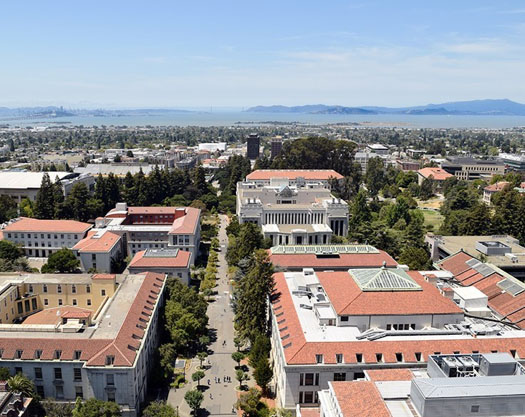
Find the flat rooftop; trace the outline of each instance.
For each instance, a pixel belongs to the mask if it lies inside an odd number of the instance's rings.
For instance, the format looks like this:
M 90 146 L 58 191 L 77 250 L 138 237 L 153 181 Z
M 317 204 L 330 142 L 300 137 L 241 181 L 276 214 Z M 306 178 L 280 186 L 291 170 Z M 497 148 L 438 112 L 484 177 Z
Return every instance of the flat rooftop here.
M 476 244 L 479 242 L 499 242 L 509 247 L 514 255 L 518 258 L 518 262 L 514 263 L 508 256 L 502 255 L 486 255 L 488 262 L 498 266 L 506 266 L 510 267 L 515 266 L 519 266 L 523 267 L 525 264 L 525 247 L 521 246 L 518 240 L 513 238 L 510 236 L 433 236 L 439 240 L 439 247 L 443 249 L 450 254 L 456 253 L 462 250 L 472 256 L 477 258 L 481 253 L 476 248 Z

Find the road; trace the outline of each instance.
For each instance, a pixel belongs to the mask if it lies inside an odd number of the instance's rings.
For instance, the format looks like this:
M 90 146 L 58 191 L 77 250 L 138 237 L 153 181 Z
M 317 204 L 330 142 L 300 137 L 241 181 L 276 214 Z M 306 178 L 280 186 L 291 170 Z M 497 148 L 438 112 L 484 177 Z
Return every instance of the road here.
M 211 353 L 206 361 L 205 378 L 200 382 L 203 387 L 204 399 L 201 408 L 201 415 L 222 416 L 233 416 L 232 408 L 237 399 L 235 387 L 237 383 L 235 379 L 235 363 L 230 355 L 236 350 L 233 343 L 234 333 L 233 321 L 234 315 L 229 303 L 230 299 L 229 287 L 227 275 L 227 264 L 225 258 L 227 244 L 226 227 L 228 218 L 224 215 L 220 215 L 220 226 L 218 238 L 222 250 L 218 254 L 219 260 L 215 301 L 210 303 L 208 307 L 209 327 L 212 334 L 216 333 L 216 339 L 210 346 Z M 185 417 L 190 415 L 190 411 L 184 399 L 184 395 L 187 391 L 196 387 L 196 383 L 189 381 L 183 389 L 171 390 L 167 402 L 176 408 L 178 406 L 179 416 Z M 187 379 L 191 380 L 191 376 L 199 362 L 194 358 L 191 369 L 187 374 Z M 230 377 L 231 383 L 224 383 L 224 376 Z M 220 379 L 220 383 L 216 382 L 216 378 Z

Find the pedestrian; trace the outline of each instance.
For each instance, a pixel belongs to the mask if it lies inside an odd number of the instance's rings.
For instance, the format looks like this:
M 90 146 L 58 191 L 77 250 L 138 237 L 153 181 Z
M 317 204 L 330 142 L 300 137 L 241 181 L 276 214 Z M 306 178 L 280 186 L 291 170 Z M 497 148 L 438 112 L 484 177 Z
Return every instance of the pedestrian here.
M 207 380 L 208 385 L 210 385 L 210 379 Z
M 216 382 L 220 383 L 220 378 L 217 378 L 218 381 Z
M 210 394 L 210 399 L 213 399 L 213 397 L 211 393 Z

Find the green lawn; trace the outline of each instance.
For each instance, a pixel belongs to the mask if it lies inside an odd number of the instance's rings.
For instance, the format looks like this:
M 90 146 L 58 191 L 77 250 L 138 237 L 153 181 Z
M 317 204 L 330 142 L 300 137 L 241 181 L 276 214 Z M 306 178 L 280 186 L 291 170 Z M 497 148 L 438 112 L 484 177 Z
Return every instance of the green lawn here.
M 425 226 L 433 225 L 433 231 L 435 231 L 439 230 L 444 218 L 439 212 L 431 210 L 418 210 L 423 213 L 425 221 Z

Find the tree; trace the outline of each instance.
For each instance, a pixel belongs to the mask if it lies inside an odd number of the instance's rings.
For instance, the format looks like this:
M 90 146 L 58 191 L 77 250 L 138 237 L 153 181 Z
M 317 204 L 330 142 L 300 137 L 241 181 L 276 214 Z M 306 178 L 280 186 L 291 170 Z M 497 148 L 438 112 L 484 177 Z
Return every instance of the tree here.
M 267 313 L 269 298 L 274 289 L 273 274 L 273 266 L 265 250 L 257 250 L 254 255 L 250 263 L 251 264 L 246 274 L 238 283 L 235 288 L 234 294 L 235 310 L 235 326 L 238 333 L 239 337 L 245 340 L 248 339 L 253 343 L 257 334 L 265 334 L 267 330 Z
M 268 386 L 273 376 L 273 372 L 268 360 L 268 358 L 264 357 L 257 362 L 253 373 L 254 378 L 257 383 L 261 388 L 264 394 L 268 391 Z
M 174 368 L 174 363 L 177 357 L 177 353 L 173 344 L 171 343 L 166 343 L 159 346 L 160 366 L 162 371 L 162 375 L 165 379 L 169 378 L 173 374 Z
M 200 367 L 202 368 L 202 364 L 204 360 L 208 357 L 208 353 L 203 351 L 201 353 L 200 351 L 197 355 L 198 358 L 200 363 Z
M 176 417 L 176 413 L 172 406 L 161 401 L 154 401 L 145 408 L 142 413 L 142 417 Z
M 71 404 L 53 401 L 53 400 L 48 398 L 42 401 L 41 405 L 45 412 L 45 417 L 72 417 L 73 408 Z
M 203 393 L 197 390 L 192 390 L 187 392 L 186 391 L 185 397 L 184 395 L 185 400 L 192 411 L 195 416 L 197 412 L 197 411 L 200 407 L 202 403 L 203 399 Z
M 423 200 L 427 200 L 433 196 L 434 194 L 434 186 L 433 177 L 431 176 L 427 178 L 424 178 L 421 184 L 419 191 L 419 197 Z
M 368 190 L 372 196 L 376 196 L 378 193 L 384 186 L 386 182 L 385 177 L 385 168 L 383 160 L 379 157 L 375 157 L 368 160 L 367 167 L 365 175 L 365 180 L 366 186 Z
M 0 223 L 6 222 L 8 220 L 17 217 L 17 205 L 14 199 L 6 195 L 2 195 L 0 198 Z
M 4 367 L 0 367 L 0 381 L 7 381 L 10 377 L 11 376 L 10 373 L 9 368 Z
M 73 186 L 70 193 L 65 200 L 64 205 L 69 217 L 79 221 L 85 222 L 90 219 L 91 214 L 89 208 L 88 200 L 90 200 L 90 197 L 88 189 L 85 183 L 81 182 L 76 182 Z
M 33 382 L 28 378 L 24 375 L 19 373 L 11 377 L 7 380 L 8 388 L 10 392 L 14 392 L 21 393 L 25 397 L 33 397 L 36 395 Z
M 200 386 L 200 381 L 205 375 L 204 371 L 200 370 L 198 370 L 192 374 L 192 380 L 196 382 L 197 382 L 197 387 Z
M 21 248 L 14 243 L 10 241 L 6 240 L 0 240 L 0 258 L 10 261 L 14 261 L 20 257 L 23 256 L 23 252 Z
M 431 263 L 429 255 L 424 248 L 419 247 L 407 246 L 402 252 L 399 261 L 402 264 L 408 265 L 409 269 L 414 270 L 424 270 L 429 268 Z
M 249 375 L 242 370 L 243 369 L 238 369 L 236 372 L 235 376 L 237 381 L 239 381 L 239 389 L 242 390 L 242 386 L 244 381 L 248 381 L 250 379 Z
M 50 255 L 46 264 L 43 265 L 41 269 L 42 273 L 67 273 L 76 272 L 80 266 L 80 262 L 75 256 L 71 250 L 66 248 L 63 248 Z
M 252 345 L 249 355 L 249 363 L 252 368 L 255 368 L 260 360 L 264 358 L 267 358 L 270 352 L 271 348 L 271 343 L 269 338 L 265 335 L 261 334 L 257 334 Z
M 243 411 L 243 417 L 259 417 L 259 413 L 264 404 L 260 401 L 261 397 L 261 393 L 258 389 L 254 388 L 250 388 L 248 392 L 241 394 L 238 401 L 236 403 L 236 407 Z
M 49 175 L 45 173 L 42 178 L 40 188 L 36 196 L 34 208 L 34 214 L 36 218 L 41 219 L 53 219 L 55 211 L 54 192 L 53 185 L 51 182 Z
M 238 367 L 240 366 L 240 362 L 244 359 L 245 355 L 241 352 L 238 351 L 234 352 L 233 352 L 231 356 L 232 356 L 232 359 L 236 362 Z
M 83 401 L 79 397 L 75 404 L 72 415 L 74 417 L 117 417 L 121 416 L 120 408 L 117 403 L 109 401 L 104 401 L 93 398 Z

